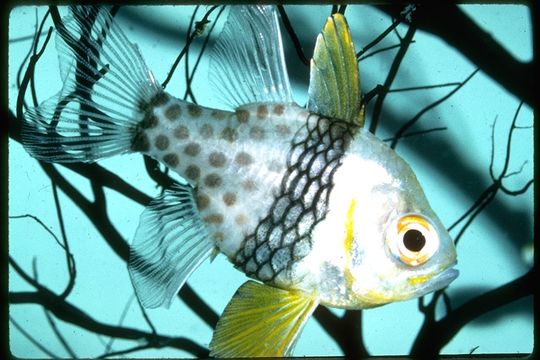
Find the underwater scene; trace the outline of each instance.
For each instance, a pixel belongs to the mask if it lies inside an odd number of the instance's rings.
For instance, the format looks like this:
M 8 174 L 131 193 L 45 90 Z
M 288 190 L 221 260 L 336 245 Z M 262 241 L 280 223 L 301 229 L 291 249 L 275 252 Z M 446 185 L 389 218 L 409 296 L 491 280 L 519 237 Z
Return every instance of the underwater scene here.
M 534 178 L 533 54 L 531 12 L 525 5 L 467 5 L 240 5 L 71 7 L 22 6 L 11 9 L 8 29 L 9 212 L 9 352 L 18 358 L 185 358 L 276 356 L 339 356 L 528 354 L 533 351 Z

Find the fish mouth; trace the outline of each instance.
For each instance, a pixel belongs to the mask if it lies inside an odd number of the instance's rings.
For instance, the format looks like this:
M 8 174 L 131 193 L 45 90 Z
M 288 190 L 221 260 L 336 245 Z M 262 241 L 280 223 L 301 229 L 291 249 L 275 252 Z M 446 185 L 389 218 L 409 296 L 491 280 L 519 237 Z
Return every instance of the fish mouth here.
M 427 274 L 411 277 L 408 280 L 410 284 L 418 286 L 418 296 L 419 296 L 447 287 L 451 282 L 457 278 L 459 274 L 459 270 L 453 268 L 458 263 L 454 261 L 450 266 L 446 267 L 441 271 L 430 274 Z

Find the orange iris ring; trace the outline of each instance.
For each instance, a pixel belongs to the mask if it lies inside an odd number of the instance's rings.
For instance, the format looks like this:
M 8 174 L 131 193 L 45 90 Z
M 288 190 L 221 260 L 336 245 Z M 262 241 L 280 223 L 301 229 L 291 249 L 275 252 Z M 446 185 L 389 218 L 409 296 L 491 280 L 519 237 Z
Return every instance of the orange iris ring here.
M 439 246 L 439 238 L 435 229 L 431 224 L 429 220 L 422 216 L 414 214 L 409 214 L 398 219 L 393 237 L 393 242 L 396 244 L 395 249 L 400 260 L 407 265 L 415 267 L 424 263 L 430 259 L 437 250 Z M 406 248 L 403 239 L 405 233 L 410 230 L 416 230 L 422 233 L 426 241 L 424 247 L 418 251 L 412 251 Z

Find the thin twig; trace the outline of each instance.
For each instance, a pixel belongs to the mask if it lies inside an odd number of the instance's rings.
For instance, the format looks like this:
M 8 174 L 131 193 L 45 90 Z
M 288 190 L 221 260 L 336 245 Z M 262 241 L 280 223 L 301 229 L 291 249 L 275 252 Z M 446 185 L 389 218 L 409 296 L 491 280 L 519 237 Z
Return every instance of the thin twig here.
M 284 8 L 282 5 L 278 5 L 277 8 L 280 14 L 281 19 L 293 44 L 297 54 L 301 62 L 306 66 L 310 65 L 309 61 L 305 55 L 300 41 L 297 36 L 292 26 Z
M 148 315 L 146 310 L 142 305 L 138 298 L 137 299 L 137 303 L 143 317 L 150 328 L 150 329 L 153 334 L 157 334 L 157 331 L 151 320 Z
M 127 349 L 111 352 L 106 352 L 101 355 L 97 356 L 97 358 L 110 358 L 114 356 L 124 355 L 132 353 L 143 350 L 150 349 L 155 347 L 156 346 L 150 343 L 149 344 L 139 345 L 137 345 Z
M 54 319 L 49 313 L 46 309 L 43 309 L 44 313 L 51 328 L 58 339 L 66 351 L 72 359 L 78 358 L 76 354 L 67 341 L 58 328 Z
M 410 137 L 427 134 L 432 132 L 443 131 L 444 131 L 448 129 L 447 127 L 435 127 L 437 128 L 433 128 L 424 130 L 420 130 L 407 133 L 400 136 L 402 138 Z M 393 141 L 397 138 L 394 136 L 392 137 L 383 139 L 382 141 L 387 142 Z
M 21 325 L 18 324 L 12 316 L 9 316 L 9 319 L 12 324 L 20 331 L 22 335 L 26 338 L 40 350 L 51 358 L 55 359 L 59 359 L 60 357 L 49 350 L 42 345 L 31 335 L 26 331 L 24 329 Z
M 494 144 L 495 140 L 494 130 L 496 118 L 492 127 L 492 144 L 490 158 L 489 173 L 492 183 L 480 195 L 470 208 L 448 228 L 448 232 L 452 230 L 460 223 L 470 216 L 455 238 L 457 244 L 467 228 L 472 222 L 475 217 L 494 199 L 498 191 L 500 190 L 509 195 L 514 196 L 520 195 L 527 191 L 533 183 L 533 179 L 529 180 L 522 188 L 515 190 L 511 190 L 505 187 L 502 181 L 510 176 L 517 174 L 514 172 L 508 173 L 509 164 L 511 155 L 512 135 L 517 126 L 515 126 L 522 103 L 520 103 L 516 111 L 512 121 L 507 140 L 506 155 L 503 168 L 497 177 L 494 173 Z
M 43 290 L 36 292 L 9 292 L 9 304 L 35 304 L 40 305 L 47 309 L 59 319 L 66 322 L 82 328 L 94 333 L 124 339 L 140 341 L 145 341 L 153 345 L 152 347 L 171 347 L 186 351 L 195 356 L 200 357 L 208 357 L 208 350 L 189 339 L 182 337 L 172 337 L 161 335 L 157 335 L 132 328 L 115 326 L 102 323 L 96 320 L 77 307 L 62 299 L 44 287 Z
M 378 44 L 381 41 L 400 24 L 400 19 L 398 19 L 393 21 L 391 25 L 384 31 L 380 34 L 373 40 L 365 46 L 359 51 L 357 52 L 356 56 L 358 61 L 360 61 L 361 57 L 371 48 Z
M 370 123 L 369 131 L 374 134 L 376 131 L 381 113 L 382 113 L 382 108 L 387 92 L 390 88 L 396 76 L 402 61 L 403 60 L 416 31 L 416 28 L 414 24 L 411 24 L 406 34 L 401 43 L 401 46 L 393 61 L 385 81 L 382 86 L 382 90 L 377 99 L 373 111 L 371 125 Z
M 398 48 L 400 48 L 401 44 L 396 44 L 394 45 L 386 46 L 366 54 L 358 58 L 358 62 L 364 61 L 365 60 L 371 57 L 380 53 L 384 52 Z M 415 42 L 413 39 L 410 44 L 415 43 Z
M 210 37 L 213 32 L 218 20 L 221 16 L 226 7 L 222 7 L 218 13 L 209 30 L 206 36 L 194 66 L 190 74 L 187 79 L 187 88 L 183 98 L 184 100 L 187 99 L 188 93 L 192 96 L 191 87 L 192 82 L 201 60 L 204 53 L 209 42 Z
M 185 45 L 177 57 L 170 70 L 165 80 L 162 84 L 162 87 L 164 90 L 170 81 L 176 69 L 184 55 L 188 50 L 188 49 L 191 44 L 191 43 L 198 35 L 196 31 L 193 31 L 190 35 Z M 215 9 L 220 7 L 216 5 L 211 8 L 205 15 L 201 21 L 206 21 L 210 15 Z
M 117 326 L 122 326 L 128 311 L 135 297 L 134 293 L 132 296 L 130 296 L 120 316 Z M 109 354 L 112 352 L 110 351 L 115 340 L 115 338 L 110 338 L 110 339 L 106 346 L 105 350 L 105 354 Z
M 66 262 L 68 270 L 69 276 L 68 284 L 66 286 L 60 297 L 65 298 L 70 294 L 74 287 L 77 272 L 76 269 L 76 265 L 74 257 L 70 250 L 69 244 L 65 229 L 57 188 L 56 184 L 53 181 L 52 184 L 53 196 L 61 233 L 63 242 L 63 246 L 66 256 Z
M 425 113 L 439 105 L 445 101 L 453 95 L 463 87 L 478 71 L 476 68 L 468 77 L 452 90 L 447 94 L 419 111 L 416 115 L 404 124 L 396 133 L 390 147 L 394 149 L 396 148 L 398 142 L 401 138 L 403 134 L 419 120 Z
M 198 104 L 194 96 L 188 83 L 189 77 L 189 52 L 191 47 L 187 47 L 184 58 L 185 66 L 184 64 L 186 86 L 186 95 L 183 100 L 186 100 L 188 95 L 193 103 Z M 194 10 L 190 18 L 188 29 L 186 33 L 186 43 L 190 43 L 190 37 L 192 34 L 195 38 L 197 36 L 193 30 L 193 24 L 196 16 L 199 9 L 200 5 L 196 5 Z
M 397 88 L 388 90 L 388 93 L 401 92 L 412 91 L 423 90 L 427 90 L 437 88 L 450 87 L 454 86 L 458 86 L 462 84 L 462 82 L 452 82 L 448 83 L 431 85 L 413 86 L 414 87 Z

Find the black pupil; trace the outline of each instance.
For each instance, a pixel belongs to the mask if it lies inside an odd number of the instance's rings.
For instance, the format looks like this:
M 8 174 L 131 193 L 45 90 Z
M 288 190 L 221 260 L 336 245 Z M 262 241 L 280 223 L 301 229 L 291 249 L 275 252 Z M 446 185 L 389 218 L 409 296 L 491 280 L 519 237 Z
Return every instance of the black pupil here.
M 424 235 L 419 231 L 414 229 L 411 229 L 406 231 L 403 237 L 403 242 L 405 246 L 409 251 L 416 252 L 420 251 L 424 246 L 426 242 Z

